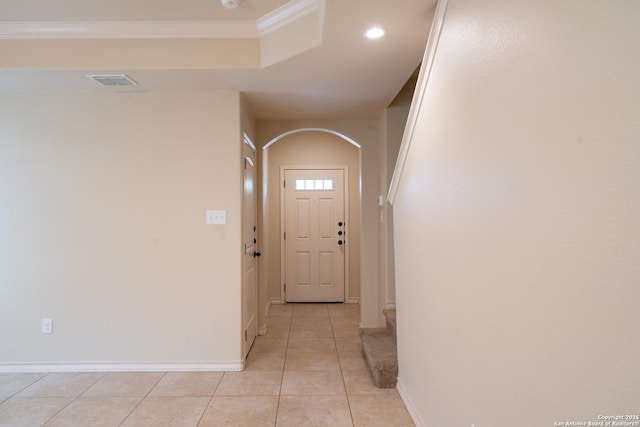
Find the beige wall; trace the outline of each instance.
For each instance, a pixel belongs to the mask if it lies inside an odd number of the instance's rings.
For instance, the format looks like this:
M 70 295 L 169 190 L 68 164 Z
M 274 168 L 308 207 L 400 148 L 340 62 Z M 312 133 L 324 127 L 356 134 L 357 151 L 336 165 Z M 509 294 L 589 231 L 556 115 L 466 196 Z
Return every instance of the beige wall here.
M 240 99 L 238 92 L 210 93 L 48 94 L 0 94 L 0 309 L 0 364 L 122 364 L 142 368 L 152 363 L 208 368 L 238 366 L 241 360 L 240 283 L 241 238 Z M 206 209 L 227 209 L 227 225 L 213 226 L 204 223 Z M 53 318 L 53 335 L 40 334 L 41 318 Z
M 379 220 L 378 225 L 379 242 L 378 263 L 380 287 L 379 292 L 380 308 L 395 308 L 395 274 L 393 220 L 393 208 L 387 201 L 389 187 L 396 163 L 405 128 L 418 74 L 417 69 L 389 106 L 382 112 L 380 120 L 381 125 L 379 137 L 380 141 L 378 147 L 379 173 L 378 177 L 379 193 L 383 200 L 383 205 L 378 207 Z
M 348 189 L 349 199 L 347 199 L 349 236 L 349 271 L 347 295 L 351 299 L 358 300 L 359 296 L 360 272 L 360 225 L 359 180 L 359 149 L 338 136 L 324 132 L 312 131 L 297 133 L 284 137 L 268 149 L 269 168 L 268 183 L 268 194 L 272 196 L 269 200 L 268 211 L 268 222 L 267 226 L 272 233 L 268 243 L 269 262 L 271 267 L 269 271 L 269 295 L 273 298 L 280 298 L 282 279 L 281 281 L 280 268 L 274 268 L 281 265 L 281 241 L 279 237 L 281 232 L 280 177 L 281 167 L 301 165 L 334 166 L 346 165 L 348 169 Z
M 351 233 L 360 233 L 360 239 L 353 239 L 350 254 L 350 282 L 354 297 L 360 297 L 361 306 L 366 296 L 377 292 L 376 258 L 377 238 L 376 218 L 377 168 L 377 140 L 378 126 L 376 120 L 301 120 L 297 121 L 264 121 L 256 123 L 256 139 L 260 147 L 288 132 L 302 129 L 317 128 L 337 132 L 361 145 L 359 166 L 362 178 L 354 177 L 354 168 L 350 166 L 350 174 L 351 196 L 360 195 L 359 207 L 351 201 L 350 216 L 354 216 L 354 208 L 359 209 L 361 234 L 357 228 L 351 228 Z M 276 215 L 274 210 L 280 207 L 279 190 L 272 199 L 272 190 L 262 195 L 259 209 L 267 214 L 269 223 L 260 225 L 262 241 L 269 248 L 261 259 L 260 286 L 268 290 L 268 297 L 280 299 L 280 245 L 279 232 L 272 232 L 280 228 L 279 211 Z M 260 150 L 262 171 L 261 176 L 261 187 L 267 176 L 279 176 L 279 166 L 274 170 L 271 152 L 280 145 L 283 156 L 298 156 L 287 152 L 284 140 L 272 145 L 268 150 Z M 335 164 L 336 158 L 332 151 L 321 149 L 304 163 L 317 163 L 322 159 L 328 163 Z M 353 154 L 355 150 L 341 138 L 323 132 L 318 134 L 334 145 Z M 316 133 L 302 132 L 286 137 L 301 140 Z M 371 310 L 372 315 L 362 319 L 368 322 L 376 322 L 375 311 Z M 283 161 L 295 161 L 290 157 L 285 157 Z M 354 227 L 358 226 L 358 221 L 351 221 Z M 300 153 L 300 161 L 306 154 Z M 301 148 L 304 143 L 298 142 Z M 263 200 L 269 200 L 266 205 Z M 362 285 L 365 289 L 364 296 Z
M 281 239 L 277 238 L 281 235 L 280 202 L 280 168 L 284 166 L 309 165 L 326 166 L 347 166 L 349 170 L 348 181 L 348 192 L 350 197 L 348 203 L 349 217 L 347 218 L 350 233 L 349 258 L 348 296 L 356 300 L 360 297 L 360 199 L 359 195 L 360 155 L 358 148 L 338 136 L 326 132 L 314 131 L 305 131 L 292 134 L 283 138 L 267 149 L 269 170 L 267 193 L 272 196 L 269 203 L 268 222 L 266 226 L 273 232 L 268 244 L 269 262 L 274 268 L 269 269 L 269 298 L 279 299 L 281 292 L 281 282 L 280 269 L 275 267 L 281 265 Z
M 594 1 L 532 2 L 528 0 L 450 0 L 440 41 L 394 207 L 395 223 L 400 387 L 421 426 L 552 426 L 555 421 L 597 421 L 598 415 L 637 414 L 640 385 L 638 374 L 640 309 L 640 120 L 640 40 L 637 23 L 640 3 L 627 1 L 600 2 Z

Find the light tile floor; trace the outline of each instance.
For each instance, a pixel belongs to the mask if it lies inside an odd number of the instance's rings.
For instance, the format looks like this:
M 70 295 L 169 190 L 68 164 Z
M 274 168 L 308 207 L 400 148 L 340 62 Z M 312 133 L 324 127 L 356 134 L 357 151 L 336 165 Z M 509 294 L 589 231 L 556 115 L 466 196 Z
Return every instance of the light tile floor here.
M 251 426 L 261 427 L 302 426 L 378 426 L 401 427 L 414 425 L 396 390 L 376 388 L 372 383 L 363 358 L 358 330 L 359 310 L 357 305 L 341 304 L 289 304 L 272 306 L 267 317 L 268 335 L 258 337 L 248 357 L 245 372 L 149 373 L 98 373 L 0 374 L 0 427 L 49 427 L 170 426 L 174 427 Z

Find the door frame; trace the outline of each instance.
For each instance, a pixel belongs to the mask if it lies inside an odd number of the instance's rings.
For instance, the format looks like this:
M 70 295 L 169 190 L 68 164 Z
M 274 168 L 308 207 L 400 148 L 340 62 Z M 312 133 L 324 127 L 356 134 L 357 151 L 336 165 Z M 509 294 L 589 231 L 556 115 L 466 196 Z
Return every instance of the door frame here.
M 280 167 L 280 173 L 279 182 L 283 184 L 285 177 L 285 171 L 290 170 L 342 170 L 344 178 L 343 186 L 345 234 L 344 257 L 344 299 L 345 303 L 350 301 L 349 264 L 350 240 L 350 229 L 349 202 L 350 202 L 348 165 L 308 165 L 284 165 Z M 286 242 L 284 238 L 285 220 L 285 189 L 284 185 L 280 185 L 280 213 L 281 269 L 280 278 L 281 276 L 280 303 L 286 304 L 285 284 L 286 278 Z
M 243 132 L 243 138 L 241 152 L 241 158 L 243 163 L 242 176 L 242 211 L 241 230 L 243 251 L 242 260 L 242 268 L 241 316 L 242 328 L 241 326 L 242 357 L 244 362 L 255 339 L 258 335 L 259 323 L 258 281 L 259 261 L 259 257 L 254 257 L 255 281 L 253 298 L 255 302 L 255 312 L 251 313 L 247 313 L 247 300 L 248 296 L 246 292 L 247 286 L 245 272 L 246 253 L 245 240 L 245 212 L 248 208 L 254 210 L 253 214 L 254 220 L 254 240 L 258 235 L 258 211 L 257 207 L 258 203 L 257 184 L 257 149 L 247 134 Z M 253 201 L 252 206 L 246 206 L 244 198 L 245 186 L 244 177 L 247 159 L 251 162 L 253 169 Z M 247 317 L 254 316 L 255 327 L 252 332 L 251 343 L 248 343 Z M 254 253 L 259 251 L 259 246 L 257 241 L 254 245 Z

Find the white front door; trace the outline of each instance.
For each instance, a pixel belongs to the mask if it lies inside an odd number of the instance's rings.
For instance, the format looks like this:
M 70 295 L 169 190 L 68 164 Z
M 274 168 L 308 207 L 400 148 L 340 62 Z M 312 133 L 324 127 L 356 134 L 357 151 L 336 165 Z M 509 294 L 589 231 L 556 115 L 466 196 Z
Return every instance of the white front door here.
M 344 169 L 286 169 L 284 175 L 285 210 L 284 216 L 285 272 L 285 298 L 287 302 L 344 302 L 345 272 L 345 253 L 346 239 L 344 175 Z
M 243 269 L 243 320 L 244 332 L 243 351 L 245 358 L 257 335 L 257 258 L 259 254 L 257 246 L 256 211 L 257 213 L 256 195 L 254 190 L 255 172 L 255 154 L 249 145 L 244 144 L 243 152 L 244 156 L 243 191 L 243 219 L 242 224 L 243 230 L 242 234 L 244 253 L 242 265 Z

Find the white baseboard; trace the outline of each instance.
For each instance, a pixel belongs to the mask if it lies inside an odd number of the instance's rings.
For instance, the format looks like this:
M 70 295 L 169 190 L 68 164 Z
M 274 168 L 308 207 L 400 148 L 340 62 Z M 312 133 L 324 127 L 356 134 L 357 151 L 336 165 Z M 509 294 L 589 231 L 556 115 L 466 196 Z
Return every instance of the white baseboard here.
M 267 315 L 271 305 L 272 304 L 270 300 L 267 300 L 267 301 L 264 308 L 264 314 Z
M 395 302 L 387 302 L 386 307 L 386 309 L 390 309 L 394 310 L 396 309 L 396 305 Z
M 259 336 L 263 336 L 267 334 L 268 329 L 268 325 L 266 323 L 261 327 L 259 328 L 258 333 Z
M 351 304 L 359 304 L 360 299 L 358 298 L 349 298 L 346 302 L 346 303 Z
M 133 364 L 127 363 L 101 363 L 89 364 L 81 363 L 77 364 L 55 363 L 40 364 L 34 363 L 0 364 L 0 372 L 9 373 L 47 372 L 180 372 L 203 371 L 242 371 L 244 366 L 242 361 L 237 361 L 233 362 L 222 362 L 210 363 L 206 362 L 198 363 L 137 363 Z
M 285 304 L 285 302 L 279 298 L 272 298 L 269 300 L 269 304 L 272 305 L 278 305 Z
M 415 409 L 415 406 L 410 398 L 406 393 L 402 385 L 400 378 L 398 378 L 396 387 L 401 399 L 405 405 L 416 427 L 425 427 L 425 424 L 420 417 Z

